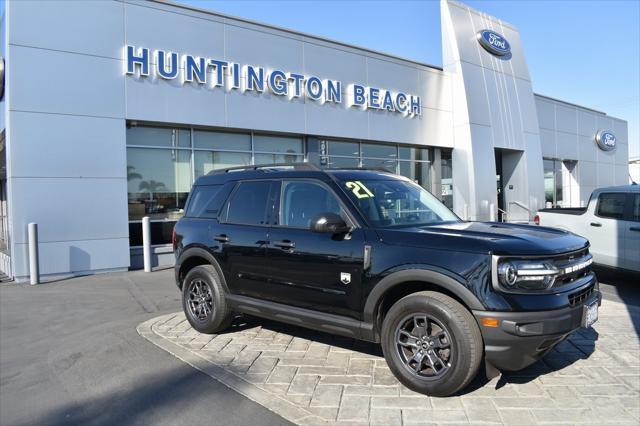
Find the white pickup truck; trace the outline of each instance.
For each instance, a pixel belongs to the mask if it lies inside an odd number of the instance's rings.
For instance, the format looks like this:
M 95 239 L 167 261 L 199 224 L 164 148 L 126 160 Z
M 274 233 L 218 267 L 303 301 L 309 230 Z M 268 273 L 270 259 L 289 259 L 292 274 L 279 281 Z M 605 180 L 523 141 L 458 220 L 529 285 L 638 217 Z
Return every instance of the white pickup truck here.
M 533 221 L 538 225 L 566 230 L 587 238 L 591 244 L 590 250 L 595 263 L 605 266 L 633 271 L 640 272 L 640 185 L 629 185 L 596 189 L 592 194 L 586 208 L 556 208 L 539 210 Z

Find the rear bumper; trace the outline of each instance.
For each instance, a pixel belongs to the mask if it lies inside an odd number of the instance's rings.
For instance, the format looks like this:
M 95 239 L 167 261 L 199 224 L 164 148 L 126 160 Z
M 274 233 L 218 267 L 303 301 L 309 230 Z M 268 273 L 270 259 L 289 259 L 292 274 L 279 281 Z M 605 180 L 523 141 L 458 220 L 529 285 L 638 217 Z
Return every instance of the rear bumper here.
M 542 357 L 557 344 L 566 338 L 569 334 L 582 326 L 584 311 L 584 306 L 597 302 L 600 306 L 602 297 L 596 283 L 593 293 L 587 298 L 574 306 L 548 311 L 526 312 L 510 312 L 472 311 L 480 326 L 485 346 L 485 361 L 500 370 L 514 371 L 522 369 L 533 363 Z M 495 327 L 482 326 L 482 318 L 495 318 L 499 320 L 499 325 Z

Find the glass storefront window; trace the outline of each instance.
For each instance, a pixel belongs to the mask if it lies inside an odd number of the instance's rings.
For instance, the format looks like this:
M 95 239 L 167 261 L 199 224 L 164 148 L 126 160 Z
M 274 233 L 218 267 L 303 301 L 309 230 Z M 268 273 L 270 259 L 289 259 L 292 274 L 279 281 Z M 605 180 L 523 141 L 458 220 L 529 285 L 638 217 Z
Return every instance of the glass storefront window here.
M 251 135 L 249 134 L 224 132 L 204 131 L 200 130 L 194 130 L 194 148 L 205 149 L 239 151 L 251 151 Z
M 399 174 L 408 178 L 417 183 L 427 190 L 430 190 L 431 181 L 430 180 L 429 170 L 432 163 L 426 162 L 404 161 L 399 161 Z
M 395 160 L 377 159 L 363 158 L 362 162 L 362 166 L 368 168 L 373 168 L 384 169 L 390 172 L 394 173 L 398 173 L 397 166 L 398 162 Z
M 145 216 L 149 216 L 153 219 L 176 219 L 182 216 L 185 202 L 191 186 L 192 175 L 191 170 L 191 154 L 189 150 L 128 148 L 127 152 L 128 192 L 129 220 L 138 220 Z
M 298 137 L 273 136 L 269 135 L 254 135 L 254 150 L 257 152 L 278 153 L 295 154 L 304 154 L 303 142 L 302 138 Z
M 399 149 L 399 158 L 403 160 L 426 161 L 430 160 L 428 153 L 429 153 L 429 150 L 425 148 L 417 148 L 405 147 L 401 146 Z
M 452 170 L 452 151 L 443 149 L 441 152 L 441 199 L 444 204 L 451 209 L 453 209 L 453 193 Z
M 295 163 L 304 161 L 304 155 L 286 154 L 254 154 L 254 164 L 259 165 L 277 164 L 284 163 Z
M 361 146 L 362 153 L 362 157 L 387 158 L 397 158 L 398 154 L 397 150 L 397 146 L 393 145 L 372 144 L 368 143 L 363 143 Z
M 189 148 L 191 145 L 190 129 L 178 129 L 134 126 L 127 129 L 127 145 L 142 146 L 171 147 L 180 147 Z
M 213 170 L 240 166 L 251 165 L 251 153 L 222 152 L 200 151 L 195 151 L 194 156 L 195 179 L 206 174 Z
M 359 165 L 359 158 L 336 157 L 330 156 L 332 157 L 327 157 L 327 159 L 325 167 L 332 168 L 357 168 Z
M 356 142 L 328 141 L 328 154 L 334 156 L 359 156 L 359 144 Z

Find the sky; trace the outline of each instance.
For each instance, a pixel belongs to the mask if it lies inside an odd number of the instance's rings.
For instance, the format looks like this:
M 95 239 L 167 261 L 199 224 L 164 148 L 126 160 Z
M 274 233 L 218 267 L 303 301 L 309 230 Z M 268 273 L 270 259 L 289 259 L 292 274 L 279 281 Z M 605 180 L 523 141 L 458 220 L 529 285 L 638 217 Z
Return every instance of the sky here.
M 630 157 L 640 157 L 640 0 L 602 1 L 555 1 L 465 0 L 466 4 L 515 25 L 519 29 L 531 75 L 534 92 L 602 111 L 612 116 L 628 121 Z M 332 39 L 438 66 L 442 65 L 440 6 L 438 1 L 269 1 L 173 0 L 183 3 Z

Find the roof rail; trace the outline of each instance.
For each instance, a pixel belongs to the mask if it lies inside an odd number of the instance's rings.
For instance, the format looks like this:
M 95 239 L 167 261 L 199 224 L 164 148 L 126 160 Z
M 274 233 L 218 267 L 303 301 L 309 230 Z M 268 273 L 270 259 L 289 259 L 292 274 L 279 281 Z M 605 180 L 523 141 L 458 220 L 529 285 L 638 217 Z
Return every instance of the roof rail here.
M 394 172 L 390 171 L 389 170 L 382 167 L 336 167 L 334 168 L 331 167 L 324 169 L 325 171 L 338 170 L 348 170 L 367 171 L 371 171 L 382 172 L 386 173 L 395 174 Z
M 323 170 L 314 164 L 307 162 L 300 162 L 296 163 L 280 163 L 260 165 L 242 166 L 220 169 L 210 171 L 207 175 L 217 175 L 231 172 L 246 171 L 272 171 L 285 168 L 297 170 L 308 170 L 319 171 Z

